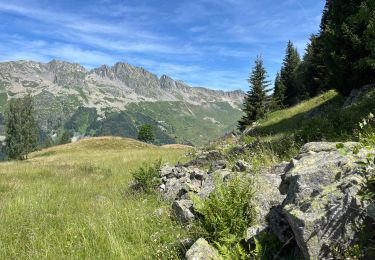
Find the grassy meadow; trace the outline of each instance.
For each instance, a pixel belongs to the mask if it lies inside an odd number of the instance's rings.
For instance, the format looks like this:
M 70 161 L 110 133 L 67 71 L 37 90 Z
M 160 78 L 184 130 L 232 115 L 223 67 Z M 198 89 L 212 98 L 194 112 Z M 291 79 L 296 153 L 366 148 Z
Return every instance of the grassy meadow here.
M 179 238 L 184 238 L 184 230 L 169 217 L 169 205 L 161 200 L 154 194 L 139 194 L 130 192 L 128 185 L 132 179 L 131 172 L 146 163 L 161 158 L 164 162 L 175 163 L 184 156 L 189 149 L 183 146 L 156 147 L 128 139 L 116 138 L 95 138 L 82 140 L 77 143 L 54 147 L 31 154 L 29 160 L 0 163 L 0 259 L 147 259 L 168 258 L 178 255 L 173 245 Z

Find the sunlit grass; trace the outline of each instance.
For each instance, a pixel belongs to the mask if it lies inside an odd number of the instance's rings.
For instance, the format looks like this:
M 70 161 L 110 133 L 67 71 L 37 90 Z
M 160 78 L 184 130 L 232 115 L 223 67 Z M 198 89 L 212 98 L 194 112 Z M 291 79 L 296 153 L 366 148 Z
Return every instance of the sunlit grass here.
M 283 120 L 287 120 L 292 118 L 298 115 L 305 113 L 314 109 L 320 106 L 338 96 L 338 94 L 334 89 L 323 94 L 308 100 L 290 108 L 276 111 L 267 115 L 267 117 L 259 122 L 260 126 L 264 127 L 277 124 L 283 121 Z
M 0 259 L 120 259 L 134 259 L 155 258 L 159 252 L 165 256 L 178 254 L 174 251 L 168 250 L 179 238 L 184 236 L 184 231 L 169 218 L 169 205 L 159 200 L 156 195 L 133 194 L 129 192 L 128 185 L 131 180 L 131 172 L 143 164 L 162 158 L 166 162 L 175 163 L 187 153 L 187 148 L 171 149 L 152 146 L 128 139 L 112 138 L 98 138 L 48 149 L 32 154 L 28 161 L 0 163 Z M 164 214 L 157 216 L 154 211 L 159 208 L 164 208 Z

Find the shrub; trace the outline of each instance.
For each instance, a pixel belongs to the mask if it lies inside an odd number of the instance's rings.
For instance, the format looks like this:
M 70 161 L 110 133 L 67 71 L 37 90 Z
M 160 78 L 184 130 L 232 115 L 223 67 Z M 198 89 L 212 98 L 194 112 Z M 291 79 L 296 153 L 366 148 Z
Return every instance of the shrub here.
M 197 211 L 200 216 L 200 223 L 207 233 L 206 235 L 208 239 L 223 245 L 227 244 L 232 245 L 236 245 L 243 237 L 245 230 L 254 223 L 255 215 L 255 208 L 252 202 L 254 194 L 252 187 L 252 181 L 248 178 L 236 177 L 228 182 L 219 184 L 218 186 L 208 199 L 202 200 L 194 197 L 195 204 L 197 207 Z
M 159 160 L 155 162 L 144 166 L 143 166 L 136 170 L 132 172 L 132 176 L 135 182 L 134 188 L 141 191 L 146 192 L 151 192 L 155 190 L 158 186 L 160 181 L 159 179 L 160 175 L 160 171 L 162 163 L 162 162 L 163 161 Z

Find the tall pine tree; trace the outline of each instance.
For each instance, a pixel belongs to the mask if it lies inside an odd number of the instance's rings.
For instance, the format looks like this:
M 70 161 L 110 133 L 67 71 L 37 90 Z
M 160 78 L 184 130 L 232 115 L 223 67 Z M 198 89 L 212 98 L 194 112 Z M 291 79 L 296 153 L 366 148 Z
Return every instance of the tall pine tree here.
M 27 97 L 14 99 L 10 100 L 9 105 L 9 110 L 7 114 L 6 123 L 6 140 L 5 151 L 7 155 L 10 159 L 27 159 L 28 154 L 36 149 L 38 142 L 38 130 L 36 122 L 34 117 L 34 113 L 33 104 L 31 96 L 25 96 Z
M 285 96 L 284 105 L 289 106 L 296 104 L 300 100 L 300 96 L 303 94 L 300 86 L 297 82 L 296 75 L 296 71 L 301 62 L 300 57 L 297 50 L 291 41 L 289 41 L 288 44 L 285 57 L 283 61 L 283 66 L 281 70 L 281 74 L 280 75 L 282 84 L 285 86 Z
M 238 128 L 242 131 L 246 129 L 246 127 L 250 125 L 254 122 L 264 117 L 267 111 L 267 95 L 269 83 L 267 79 L 267 73 L 264 67 L 262 57 L 258 56 L 255 62 L 255 65 L 248 81 L 250 85 L 250 89 L 247 93 L 245 99 L 243 107 L 243 111 L 245 114 L 239 122 Z
M 323 15 L 321 26 L 321 36 L 322 40 L 324 60 L 328 71 L 328 77 L 330 86 L 337 89 L 344 94 L 349 94 L 352 89 L 361 87 L 364 85 L 375 82 L 375 0 L 355 0 L 351 1 L 343 0 L 327 0 Z
M 308 45 L 302 62 L 298 71 L 298 83 L 303 85 L 303 88 L 306 89 L 308 96 L 312 97 L 317 95 L 327 90 L 328 90 L 328 81 L 327 68 L 324 63 L 323 54 L 323 46 L 319 35 L 312 35 L 310 39 L 310 43 Z

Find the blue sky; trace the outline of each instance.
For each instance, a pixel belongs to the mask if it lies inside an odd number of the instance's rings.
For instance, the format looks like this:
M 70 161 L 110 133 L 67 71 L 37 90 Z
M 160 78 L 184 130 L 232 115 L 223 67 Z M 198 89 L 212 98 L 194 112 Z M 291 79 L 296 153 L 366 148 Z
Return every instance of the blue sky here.
M 248 90 L 247 80 L 256 55 L 262 55 L 271 80 L 280 68 L 284 54 L 287 40 L 292 40 L 302 54 L 310 35 L 318 31 L 324 0 L 164 0 L 119 0 L 59 0 L 0 0 L 0 61 L 19 60 L 33 60 L 45 62 L 56 59 L 79 63 L 88 68 L 98 67 L 103 64 L 112 65 L 119 60 L 145 68 L 159 76 L 166 74 L 195 86 L 200 86 L 228 90 L 240 89 Z

